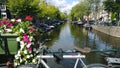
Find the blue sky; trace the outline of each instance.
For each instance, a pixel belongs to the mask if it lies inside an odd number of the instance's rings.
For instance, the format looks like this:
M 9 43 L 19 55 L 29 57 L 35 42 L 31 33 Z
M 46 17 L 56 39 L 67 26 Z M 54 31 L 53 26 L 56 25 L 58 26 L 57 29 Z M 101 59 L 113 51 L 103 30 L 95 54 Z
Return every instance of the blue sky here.
M 72 4 L 74 2 L 72 1 L 77 1 L 79 0 L 66 0 L 68 4 Z
M 47 0 L 47 2 L 53 5 L 54 5 L 59 8 L 60 11 L 63 12 L 69 13 L 72 7 L 79 3 L 80 0 Z

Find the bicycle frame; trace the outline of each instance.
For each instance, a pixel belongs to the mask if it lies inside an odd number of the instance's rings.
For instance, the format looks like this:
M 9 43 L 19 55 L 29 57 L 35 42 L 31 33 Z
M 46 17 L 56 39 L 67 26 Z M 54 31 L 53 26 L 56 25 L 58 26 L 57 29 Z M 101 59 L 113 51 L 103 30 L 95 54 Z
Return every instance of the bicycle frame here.
M 87 68 L 87 67 L 84 62 L 83 62 L 81 58 L 85 58 L 85 55 L 81 55 L 79 52 L 77 55 L 63 55 L 63 58 L 67 59 L 65 58 L 71 59 L 75 59 L 76 58 L 77 59 L 75 63 L 74 68 L 76 68 L 78 64 L 79 59 L 80 60 L 84 67 Z M 52 58 L 54 58 L 54 56 L 50 54 L 51 55 L 38 55 L 37 57 L 39 58 L 38 62 L 37 67 L 38 68 L 40 63 L 42 63 L 43 64 L 45 68 L 50 68 L 48 65 L 43 59 Z
M 77 52 L 78 53 L 77 55 L 64 55 L 62 56 L 64 59 L 76 59 L 76 62 L 75 62 L 74 68 L 76 68 L 80 59 L 80 60 L 83 65 L 86 68 L 88 67 L 85 64 L 82 60 L 81 58 L 85 58 L 85 55 L 82 55 L 79 52 Z M 40 54 L 36 56 L 40 59 L 38 60 L 38 64 L 37 64 L 36 68 L 38 68 L 40 63 L 42 63 L 45 68 L 50 68 L 48 65 L 43 59 L 50 59 L 50 58 L 55 58 L 53 55 L 53 54 L 50 54 L 50 53 L 54 53 L 54 52 L 50 52 L 49 55 Z M 46 39 L 44 42 L 40 44 L 40 46 L 38 50 L 36 53 L 39 53 L 41 49 L 43 48 L 43 46 L 45 44 L 45 42 L 49 41 L 50 39 Z M 73 51 L 72 53 L 77 53 Z M 69 53 L 69 52 L 65 52 L 65 53 Z M 59 53 L 59 52 L 58 52 Z M 70 52 L 71 53 L 71 52 Z

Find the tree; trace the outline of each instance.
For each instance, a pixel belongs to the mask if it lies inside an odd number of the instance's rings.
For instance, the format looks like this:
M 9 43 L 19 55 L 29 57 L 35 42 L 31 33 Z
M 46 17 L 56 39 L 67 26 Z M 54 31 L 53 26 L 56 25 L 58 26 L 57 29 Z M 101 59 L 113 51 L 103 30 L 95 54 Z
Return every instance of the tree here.
M 67 15 L 66 14 L 61 12 L 60 14 L 60 18 L 61 20 L 65 20 L 67 17 Z
M 109 12 L 112 12 L 114 15 L 116 12 L 116 17 L 119 21 L 119 16 L 120 8 L 119 3 L 120 5 L 120 0 L 106 0 L 102 3 L 104 3 L 105 10 Z
M 48 17 L 52 19 L 55 19 L 60 18 L 60 13 L 59 9 L 52 5 L 48 4 L 47 5 L 44 1 L 42 4 L 41 2 L 39 9 L 41 10 L 38 15 L 39 17 L 43 19 L 47 19 Z
M 39 0 L 8 0 L 7 2 L 7 6 L 13 16 L 14 15 L 16 17 L 24 18 L 25 16 L 30 15 L 34 17 L 36 17 L 37 13 L 40 11 L 38 5 L 39 7 Z
M 114 12 L 114 10 L 113 9 L 115 5 L 113 0 L 106 0 L 102 3 L 104 3 L 105 10 L 109 12 Z
M 83 1 L 73 7 L 70 13 L 70 15 L 69 15 L 72 20 L 78 20 L 79 18 L 82 19 L 84 15 L 89 15 L 90 11 L 89 7 L 85 1 Z

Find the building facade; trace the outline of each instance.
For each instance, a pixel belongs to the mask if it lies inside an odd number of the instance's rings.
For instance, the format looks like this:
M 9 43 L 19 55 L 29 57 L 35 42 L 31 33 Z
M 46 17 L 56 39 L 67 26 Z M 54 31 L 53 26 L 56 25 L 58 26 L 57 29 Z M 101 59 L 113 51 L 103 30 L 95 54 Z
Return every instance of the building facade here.
M 0 3 L 0 18 L 7 18 L 7 11 L 6 4 L 5 0 L 1 0 Z

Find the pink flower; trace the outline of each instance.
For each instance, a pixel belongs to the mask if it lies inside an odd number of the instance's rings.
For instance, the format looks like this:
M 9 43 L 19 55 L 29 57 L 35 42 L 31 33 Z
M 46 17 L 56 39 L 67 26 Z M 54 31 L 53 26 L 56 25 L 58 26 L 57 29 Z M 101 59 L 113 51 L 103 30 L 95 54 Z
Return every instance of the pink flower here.
M 30 44 L 32 42 L 28 39 L 30 38 L 26 35 L 24 36 L 22 41 L 28 43 L 26 44 Z
M 6 25 L 11 22 L 10 21 L 9 19 L 3 19 L 5 20 L 0 20 L 0 26 L 5 25 Z
M 25 33 L 22 35 L 27 36 L 27 34 Z
M 26 42 L 29 44 L 32 42 L 29 40 Z
M 12 23 L 8 23 L 6 27 L 7 29 L 12 26 L 14 25 Z
M 10 27 L 13 26 L 13 25 L 14 24 L 10 23 L 6 26 Z
M 16 22 L 21 22 L 21 19 L 16 19 Z
M 29 32 L 33 33 L 35 31 L 32 29 L 30 29 Z
M 28 50 L 32 51 L 32 47 L 31 45 L 28 49 Z
M 22 41 L 24 42 L 28 42 L 26 41 L 28 40 L 25 36 Z
M 1 19 L 0 22 L 0 26 L 4 25 L 3 24 Z

